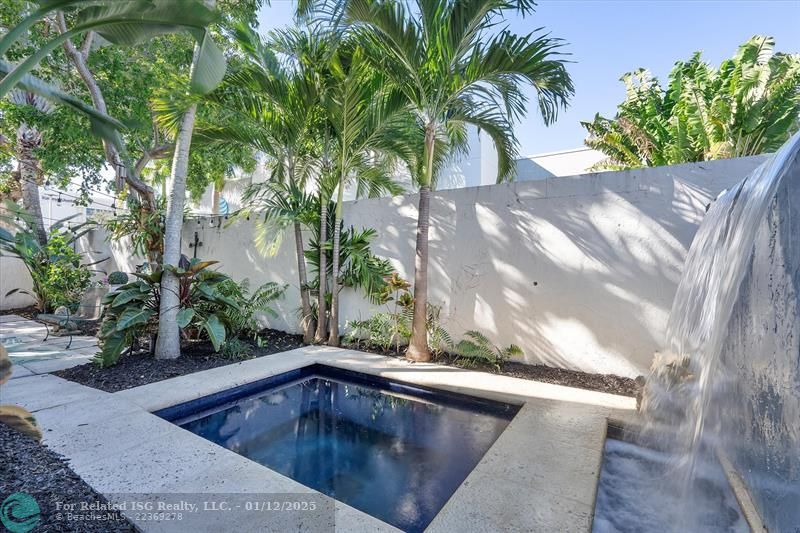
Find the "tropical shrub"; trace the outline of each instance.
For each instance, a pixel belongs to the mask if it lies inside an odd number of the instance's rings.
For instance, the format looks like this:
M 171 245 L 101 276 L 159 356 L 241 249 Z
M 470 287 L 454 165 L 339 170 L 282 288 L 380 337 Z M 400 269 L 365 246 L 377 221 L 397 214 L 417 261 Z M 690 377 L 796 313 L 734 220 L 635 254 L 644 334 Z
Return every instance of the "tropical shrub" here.
M 524 356 L 524 352 L 519 346 L 512 344 L 505 348 L 501 348 L 493 344 L 485 335 L 478 331 L 470 330 L 464 334 L 465 338 L 458 343 L 455 348 L 456 361 L 468 367 L 478 361 L 490 364 L 499 369 L 505 361 L 511 358 Z
M 227 306 L 219 310 L 220 314 L 232 337 L 237 337 L 241 335 L 247 335 L 256 339 L 260 330 L 262 329 L 257 319 L 257 314 L 264 314 L 274 317 L 278 316 L 272 304 L 283 297 L 288 286 L 272 282 L 264 283 L 251 293 L 249 280 L 245 279 L 240 283 L 228 279 L 221 282 L 217 288 L 219 293 L 237 304 L 234 306 Z
M 133 197 L 129 197 L 127 201 L 127 209 L 122 211 L 114 217 L 102 222 L 103 227 L 108 231 L 108 240 L 117 241 L 126 237 L 130 239 L 131 249 L 133 253 L 147 258 L 150 263 L 155 264 L 161 263 L 163 252 L 164 219 L 166 207 L 166 201 L 163 197 L 159 199 L 154 207 Z
M 127 274 L 119 271 L 115 271 L 110 273 L 107 279 L 108 284 L 113 285 L 123 285 L 129 283 L 129 278 Z
M 40 430 L 33 415 L 23 408 L 15 405 L 0 405 L 0 422 L 16 430 L 37 440 L 41 440 L 42 435 Z M 0 386 L 4 384 L 10 379 L 12 372 L 12 364 L 4 346 L 0 345 Z
M 163 269 L 157 269 L 150 273 L 136 273 L 137 281 L 121 286 L 117 292 L 107 294 L 103 301 L 105 307 L 99 335 L 101 350 L 93 361 L 104 367 L 116 364 L 123 351 L 131 347 L 136 340 L 147 334 L 157 333 Z M 218 286 L 231 278 L 222 273 L 208 269 L 215 261 L 188 260 L 184 255 L 178 268 L 169 266 L 179 279 L 179 309 L 177 316 L 178 327 L 188 336 L 188 330 L 206 335 L 217 352 L 226 341 L 225 313 L 230 312 L 229 308 L 238 308 L 237 302 L 221 293 Z
M 410 283 L 394 273 L 386 278 L 384 287 L 376 298 L 385 305 L 392 306 L 390 311 L 377 313 L 366 320 L 349 321 L 346 326 L 349 331 L 345 337 L 345 343 L 358 347 L 364 346 L 377 348 L 385 352 L 394 350 L 398 355 L 403 347 L 408 346 L 411 336 L 411 326 L 413 318 L 413 298 L 409 291 Z M 441 324 L 441 307 L 427 304 L 427 329 L 428 347 L 432 354 L 437 356 L 453 348 L 453 341 Z
M 45 310 L 55 309 L 61 306 L 65 306 L 74 312 L 80 302 L 81 298 L 91 282 L 91 274 L 88 268 L 81 266 L 82 256 L 72 248 L 73 237 L 64 232 L 51 230 L 44 250 L 48 260 L 47 264 L 43 266 L 41 289 L 45 297 Z
M 773 151 L 783 144 L 799 126 L 800 107 L 800 54 L 774 54 L 774 38 L 763 36 L 755 36 L 739 47 L 738 53 L 715 68 L 703 61 L 698 51 L 690 60 L 677 62 L 669 76 L 665 90 L 647 70 L 641 69 L 626 74 L 620 79 L 626 84 L 627 94 L 613 118 L 596 115 L 593 121 L 582 123 L 589 133 L 586 144 L 608 156 L 597 168 L 618 169 L 655 166 L 753 155 Z
M 253 353 L 253 349 L 250 344 L 235 337 L 226 340 L 226 341 L 222 346 L 220 353 L 221 357 L 232 360 L 239 360 L 252 358 Z
M 387 277 L 391 276 L 393 270 L 389 261 L 372 254 L 370 247 L 371 242 L 377 235 L 377 231 L 371 228 L 364 228 L 357 230 L 352 226 L 346 229 L 341 229 L 339 255 L 339 273 L 338 290 L 349 288 L 360 290 L 373 302 L 380 302 L 382 292 L 385 288 Z M 320 247 L 319 236 L 319 231 L 315 230 L 309 244 L 309 249 L 304 253 L 309 265 L 317 272 L 317 277 L 309 283 L 313 292 L 318 293 L 319 284 L 320 250 L 325 251 L 327 279 L 333 276 L 332 241 L 329 237 Z M 327 235 L 331 236 L 335 233 L 330 227 Z M 328 218 L 331 223 L 334 217 Z M 325 285 L 331 287 L 330 282 Z M 339 223 L 342 228 L 344 223 Z
M 43 245 L 38 241 L 35 221 L 26 211 L 10 201 L 5 201 L 4 207 L 8 214 L 0 218 L 7 225 L 15 230 L 14 234 L 0 227 L 0 255 L 15 257 L 21 260 L 30 274 L 32 281 L 32 292 L 17 288 L 8 292 L 6 296 L 16 293 L 29 294 L 35 298 L 37 308 L 44 313 L 63 305 L 74 310 L 90 283 L 91 273 L 86 265 L 81 264 L 82 256 L 73 249 L 74 242 L 89 231 L 86 224 L 80 224 L 68 231 L 64 226 L 70 217 L 54 223 L 50 229 L 47 243 Z

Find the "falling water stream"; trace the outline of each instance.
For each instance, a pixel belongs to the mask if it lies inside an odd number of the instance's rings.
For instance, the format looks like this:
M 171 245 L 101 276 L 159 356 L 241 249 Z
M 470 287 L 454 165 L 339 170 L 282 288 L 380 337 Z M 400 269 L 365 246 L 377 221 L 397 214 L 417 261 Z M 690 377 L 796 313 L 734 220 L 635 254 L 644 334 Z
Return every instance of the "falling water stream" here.
M 764 507 L 771 531 L 800 531 L 800 511 L 785 506 L 800 504 L 800 489 L 796 471 L 800 455 L 800 356 L 797 349 L 798 318 L 794 283 L 800 278 L 799 243 L 797 214 L 799 194 L 786 192 L 800 180 L 800 132 L 744 180 L 718 197 L 707 213 L 691 245 L 669 319 L 664 353 L 658 355 L 644 392 L 642 410 L 646 423 L 632 444 L 609 441 L 606 448 L 606 462 L 599 486 L 595 531 L 737 531 L 748 528 L 737 511 L 731 511 L 731 494 L 716 458 L 721 457 L 746 471 L 740 473 L 757 506 Z M 633 508 L 640 510 L 640 516 L 618 516 Z M 620 501 L 624 497 L 637 500 L 633 507 Z M 790 283 L 779 284 L 772 278 L 784 276 Z M 709 494 L 719 507 L 710 509 Z M 755 250 L 768 250 L 756 258 Z M 779 188 L 784 202 L 779 207 Z

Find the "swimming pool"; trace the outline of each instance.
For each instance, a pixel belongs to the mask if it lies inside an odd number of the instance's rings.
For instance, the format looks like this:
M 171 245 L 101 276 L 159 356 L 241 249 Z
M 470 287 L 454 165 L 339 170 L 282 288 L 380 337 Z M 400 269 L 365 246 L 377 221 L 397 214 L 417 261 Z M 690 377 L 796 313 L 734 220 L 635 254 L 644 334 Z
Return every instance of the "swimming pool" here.
M 405 531 L 423 531 L 519 411 L 519 406 L 400 382 L 366 374 L 315 364 L 165 409 L 154 413 L 192 432 Z

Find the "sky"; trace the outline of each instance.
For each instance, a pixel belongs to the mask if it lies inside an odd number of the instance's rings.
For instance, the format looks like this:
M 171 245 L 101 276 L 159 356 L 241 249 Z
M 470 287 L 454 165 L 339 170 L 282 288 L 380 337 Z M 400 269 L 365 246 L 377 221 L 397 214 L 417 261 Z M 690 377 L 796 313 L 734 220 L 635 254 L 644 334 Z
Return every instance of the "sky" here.
M 624 98 L 624 86 L 618 79 L 625 73 L 641 67 L 647 68 L 664 82 L 675 61 L 689 59 L 694 51 L 703 51 L 704 59 L 715 65 L 734 55 L 739 44 L 758 33 L 775 37 L 777 51 L 800 54 L 800 0 L 540 0 L 535 15 L 509 18 L 509 27 L 516 33 L 528 33 L 539 27 L 568 42 L 564 50 L 570 53 L 568 69 L 575 86 L 575 95 L 568 109 L 560 113 L 556 123 L 547 128 L 539 117 L 535 99 L 531 98 L 527 116 L 516 125 L 515 131 L 520 143 L 520 153 L 524 156 L 583 147 L 585 132 L 579 121 L 590 121 L 596 112 L 612 117 L 617 106 Z M 272 0 L 271 5 L 263 9 L 259 16 L 262 31 L 292 24 L 293 0 Z

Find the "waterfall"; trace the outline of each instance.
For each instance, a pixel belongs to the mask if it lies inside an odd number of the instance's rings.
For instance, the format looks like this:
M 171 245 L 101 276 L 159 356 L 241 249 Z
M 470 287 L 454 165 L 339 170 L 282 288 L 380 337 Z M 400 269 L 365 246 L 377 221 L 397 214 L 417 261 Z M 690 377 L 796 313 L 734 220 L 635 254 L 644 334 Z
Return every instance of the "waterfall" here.
M 664 353 L 658 356 L 644 391 L 643 413 L 647 421 L 640 437 L 643 443 L 669 452 L 673 462 L 672 475 L 681 478 L 683 487 L 691 486 L 709 455 L 721 456 L 736 469 L 765 526 L 771 531 L 800 531 L 800 136 L 799 132 L 749 176 L 715 200 L 707 213 L 690 248 L 669 319 Z M 684 527 L 692 530 L 692 498 L 685 498 L 683 508 L 673 511 Z

